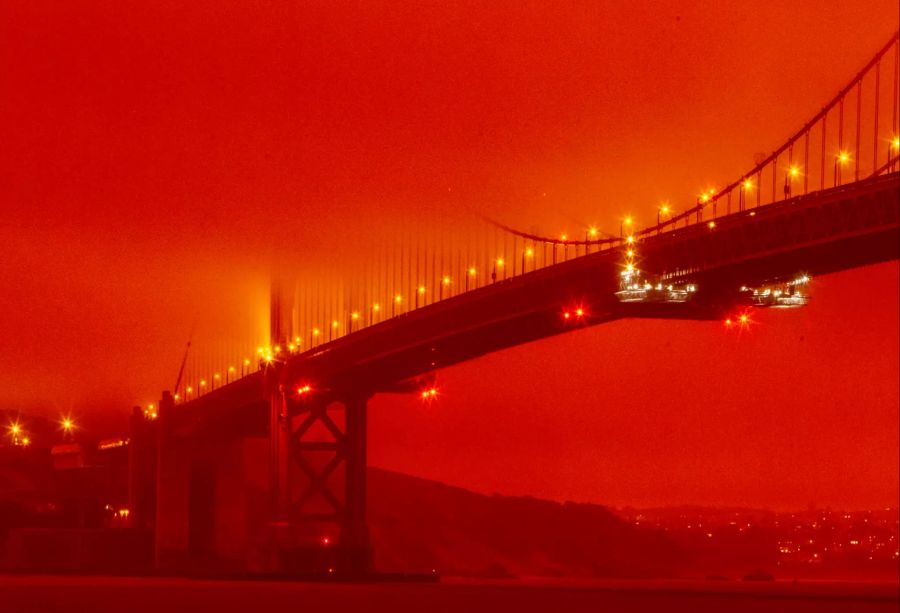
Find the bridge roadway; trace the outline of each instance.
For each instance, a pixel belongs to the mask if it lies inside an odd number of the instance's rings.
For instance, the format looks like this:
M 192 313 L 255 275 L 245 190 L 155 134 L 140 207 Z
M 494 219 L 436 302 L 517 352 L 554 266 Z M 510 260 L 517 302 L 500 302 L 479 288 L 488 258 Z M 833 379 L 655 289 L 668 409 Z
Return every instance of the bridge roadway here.
M 777 278 L 788 279 L 800 274 L 819 275 L 898 258 L 900 250 L 898 172 L 715 218 L 715 228 L 706 221 L 643 238 L 635 245 L 638 267 L 669 282 L 694 283 L 698 289 L 690 301 L 683 303 L 620 303 L 615 296 L 624 264 L 623 249 L 606 249 L 463 293 L 362 329 L 289 358 L 280 370 L 280 380 L 288 389 L 307 384 L 319 392 L 352 389 L 372 393 L 416 389 L 415 378 L 491 352 L 584 327 L 629 317 L 688 319 L 722 319 L 737 303 L 740 285 L 755 286 Z M 179 432 L 189 431 L 226 423 L 230 414 L 242 413 L 241 428 L 268 432 L 263 370 L 259 371 L 177 407 L 172 416 Z M 578 307 L 583 310 L 583 317 L 574 315 Z

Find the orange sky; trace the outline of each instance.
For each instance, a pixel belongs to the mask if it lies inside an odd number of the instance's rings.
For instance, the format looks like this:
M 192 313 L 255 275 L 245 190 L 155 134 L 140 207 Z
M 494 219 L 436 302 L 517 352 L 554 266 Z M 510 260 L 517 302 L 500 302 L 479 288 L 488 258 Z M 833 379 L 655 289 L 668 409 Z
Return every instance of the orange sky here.
M 564 231 L 595 224 L 613 233 L 625 212 L 651 224 L 660 200 L 689 204 L 699 188 L 729 182 L 751 165 L 754 153 L 773 149 L 829 99 L 898 27 L 897 1 L 796 2 L 656 2 L 652 3 L 466 2 L 423 7 L 397 2 L 270 4 L 225 1 L 67 4 L 37 1 L 0 3 L 0 406 L 55 413 L 72 410 L 97 429 L 172 385 L 184 342 L 193 327 L 198 339 L 257 336 L 268 267 L 275 255 L 301 267 L 337 262 L 348 249 L 389 239 L 401 220 L 423 228 L 476 209 L 519 227 Z M 734 340 L 713 323 L 620 322 L 509 351 L 443 372 L 444 398 L 427 411 L 410 399 L 376 398 L 371 421 L 372 463 L 482 490 L 635 505 L 697 503 L 798 507 L 812 501 L 843 507 L 896 505 L 898 494 L 898 265 L 891 264 L 815 280 L 813 305 L 803 311 L 761 314 L 752 334 Z

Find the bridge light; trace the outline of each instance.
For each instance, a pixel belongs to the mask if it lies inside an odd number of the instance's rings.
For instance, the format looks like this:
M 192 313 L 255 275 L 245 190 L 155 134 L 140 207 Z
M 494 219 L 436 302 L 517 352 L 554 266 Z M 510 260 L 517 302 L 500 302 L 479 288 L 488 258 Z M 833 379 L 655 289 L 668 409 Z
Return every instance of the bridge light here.
M 422 390 L 420 395 L 423 400 L 433 400 L 438 395 L 438 391 L 436 387 L 432 386 L 432 387 Z
M 235 373 L 236 370 L 234 366 L 229 366 L 228 371 L 230 373 Z
M 264 352 L 264 351 L 263 347 L 258 347 L 257 349 L 257 353 L 258 355 L 262 355 Z
M 789 170 L 789 175 L 792 177 L 797 177 L 799 174 L 799 169 L 796 165 L 792 165 Z
M 748 178 L 743 181 L 741 185 L 743 189 L 748 190 L 752 189 L 753 188 L 753 184 L 752 180 Z
M 17 437 L 21 434 L 22 430 L 21 426 L 16 422 L 17 423 L 12 423 L 9 428 L 10 433 L 13 437 Z
M 709 221 L 707 225 L 708 225 L 708 228 L 713 229 L 716 227 L 716 222 L 714 221 Z
M 295 344 L 299 346 L 301 344 L 301 340 L 302 340 L 300 336 L 296 336 L 294 340 Z
M 193 392 L 193 388 L 192 386 L 188 386 L 186 389 L 186 393 L 189 394 Z
M 626 252 L 626 254 L 629 259 L 634 257 L 635 253 L 634 250 L 630 249 Z
M 373 312 L 377 312 L 376 313 L 380 311 L 380 306 L 378 303 L 374 303 L 372 307 Z
M 420 295 L 424 295 L 426 293 L 426 289 L 425 286 L 419 286 L 417 291 Z
M 627 274 L 631 274 L 634 273 L 635 269 L 633 264 L 629 263 L 628 263 L 626 267 L 626 272 Z
M 307 394 L 312 391 L 311 390 L 311 386 L 308 384 L 304 384 L 306 385 L 299 386 L 297 390 L 298 395 L 303 395 Z
M 497 258 L 496 261 L 496 265 L 498 268 L 502 268 L 504 265 L 504 260 L 501 258 Z
M 249 366 L 250 364 L 250 360 L 248 359 L 244 359 L 243 363 L 245 366 Z
M 580 318 L 584 316 L 584 310 L 581 308 L 577 308 L 575 312 L 576 316 Z
M 850 159 L 850 157 L 848 153 L 844 151 L 840 151 L 837 157 L 838 161 L 842 164 L 846 164 Z
M 563 318 L 567 320 L 571 318 L 571 316 L 570 312 L 566 311 L 563 314 Z
M 442 279 L 442 281 L 443 285 L 447 286 L 451 284 L 451 277 L 449 276 L 444 276 Z
M 749 321 L 749 316 L 746 314 L 742 314 L 739 316 L 739 320 L 741 324 L 742 325 L 746 325 Z
M 900 149 L 900 137 L 895 136 L 892 140 L 892 147 L 895 149 Z
M 659 211 L 663 214 L 669 214 L 671 210 L 669 205 L 668 204 L 664 204 L 660 206 Z
M 314 328 L 312 332 L 312 334 L 315 338 L 316 337 L 320 335 L 320 331 L 318 328 Z
M 332 324 L 332 328 L 336 329 L 339 325 L 339 323 L 337 320 L 333 320 L 331 326 Z
M 568 241 L 567 240 L 567 234 L 563 233 L 562 235 L 561 233 L 561 240 L 564 242 Z
M 219 380 L 221 377 L 219 373 L 215 373 L 214 375 L 214 379 L 217 380 Z
M 598 231 L 596 227 L 589 227 L 588 232 L 590 237 L 594 238 L 598 235 Z
M 69 417 L 64 417 L 61 422 L 61 425 L 64 432 L 68 433 L 72 432 L 75 428 L 75 424 L 73 420 Z M 152 411 L 152 405 L 149 406 L 150 410 Z
M 351 319 L 354 320 L 358 320 L 359 318 L 359 313 L 355 311 L 351 313 Z
M 205 380 L 201 380 L 199 385 L 200 385 L 201 388 L 205 387 L 207 383 Z
M 471 276 L 475 276 L 477 273 L 477 271 L 475 267 L 470 267 L 468 271 L 468 274 Z
M 31 441 L 30 439 L 26 434 L 21 440 L 21 444 L 24 448 L 25 447 L 29 446 Z
M 525 256 L 527 257 L 531 257 L 535 254 L 534 253 L 532 248 L 527 248 L 525 251 Z
M 633 244 L 634 242 L 634 237 L 633 235 L 629 235 L 626 239 L 626 242 L 629 244 Z

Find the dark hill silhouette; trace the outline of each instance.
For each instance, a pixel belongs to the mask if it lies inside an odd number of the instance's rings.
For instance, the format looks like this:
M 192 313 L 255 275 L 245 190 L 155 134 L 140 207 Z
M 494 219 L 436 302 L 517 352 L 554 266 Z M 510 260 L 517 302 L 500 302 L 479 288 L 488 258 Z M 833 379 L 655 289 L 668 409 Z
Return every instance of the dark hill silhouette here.
M 369 517 L 377 568 L 384 571 L 436 571 L 445 575 L 492 576 L 565 576 L 648 577 L 671 576 L 685 563 L 685 555 L 660 530 L 638 527 L 624 521 L 601 505 L 555 502 L 533 498 L 478 494 L 461 488 L 372 467 L 369 471 Z

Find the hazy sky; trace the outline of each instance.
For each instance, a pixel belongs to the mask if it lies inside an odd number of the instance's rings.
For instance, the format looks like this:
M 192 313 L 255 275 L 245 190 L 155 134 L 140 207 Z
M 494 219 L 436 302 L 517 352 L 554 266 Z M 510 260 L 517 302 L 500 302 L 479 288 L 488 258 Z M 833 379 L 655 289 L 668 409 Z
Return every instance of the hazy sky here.
M 898 28 L 897 1 L 689 2 L 359 2 L 31 2 L 0 1 L 0 406 L 54 414 L 72 409 L 92 429 L 116 423 L 131 405 L 148 403 L 173 384 L 185 339 L 194 329 L 198 346 L 215 338 L 255 339 L 260 331 L 269 267 L 274 257 L 294 265 L 341 264 L 342 253 L 389 239 L 399 223 L 428 227 L 477 209 L 516 226 L 566 230 L 596 224 L 612 233 L 624 212 L 650 224 L 661 199 L 689 205 L 700 187 L 728 183 L 751 165 L 754 153 L 772 150 L 825 103 Z M 500 353 L 441 373 L 443 398 L 429 409 L 408 398 L 377 398 L 371 416 L 371 463 L 481 490 L 634 505 L 709 503 L 796 507 L 812 502 L 852 508 L 898 503 L 898 266 L 895 262 L 813 281 L 814 302 L 804 311 L 761 313 L 750 334 L 725 336 L 717 323 L 623 321 Z

